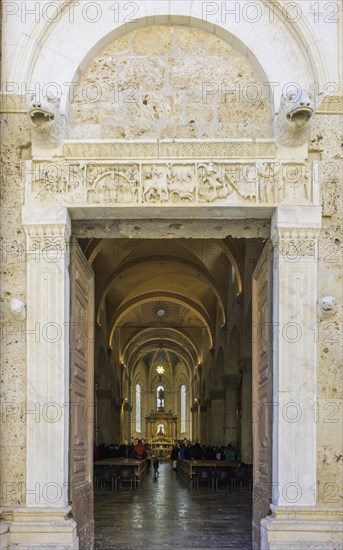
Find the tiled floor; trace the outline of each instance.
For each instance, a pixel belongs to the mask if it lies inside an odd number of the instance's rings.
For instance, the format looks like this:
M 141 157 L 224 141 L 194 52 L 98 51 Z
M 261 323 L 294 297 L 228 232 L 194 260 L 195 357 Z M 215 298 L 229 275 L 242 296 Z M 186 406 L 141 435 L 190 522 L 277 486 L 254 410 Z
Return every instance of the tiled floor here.
M 95 494 L 95 550 L 104 550 L 185 550 L 197 548 L 204 550 L 220 550 L 227 548 L 238 550 L 251 550 L 251 499 L 249 494 L 232 494 L 224 489 L 214 492 L 202 486 L 198 492 L 192 491 L 172 470 L 169 463 L 160 465 L 160 476 L 156 481 L 151 473 L 146 476 L 138 489 L 131 494 L 128 488 L 119 493 L 104 492 Z

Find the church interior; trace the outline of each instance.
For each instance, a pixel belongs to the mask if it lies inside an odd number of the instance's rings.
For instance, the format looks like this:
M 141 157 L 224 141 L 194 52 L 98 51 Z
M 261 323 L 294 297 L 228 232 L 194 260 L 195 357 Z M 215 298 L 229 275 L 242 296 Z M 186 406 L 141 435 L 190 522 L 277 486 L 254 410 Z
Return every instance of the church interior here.
M 94 380 L 96 417 L 94 439 L 96 445 L 114 446 L 141 439 L 168 455 L 175 440 L 184 440 L 221 447 L 230 443 L 241 461 L 247 464 L 252 464 L 251 384 L 252 336 L 251 278 L 263 246 L 263 239 L 225 239 L 221 240 L 181 239 L 169 240 L 83 239 L 81 245 L 95 274 L 95 368 Z

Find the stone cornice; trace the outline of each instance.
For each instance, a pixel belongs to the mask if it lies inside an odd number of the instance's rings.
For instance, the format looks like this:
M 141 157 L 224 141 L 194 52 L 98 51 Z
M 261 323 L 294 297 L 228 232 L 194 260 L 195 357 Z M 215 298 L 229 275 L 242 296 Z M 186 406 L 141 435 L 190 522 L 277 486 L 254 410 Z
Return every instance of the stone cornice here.
M 55 224 L 31 224 L 23 226 L 27 237 L 34 238 L 34 239 L 39 238 L 50 238 L 63 239 L 67 241 L 70 239 L 71 233 L 71 229 L 67 226 L 63 224 Z
M 138 141 L 104 140 L 100 141 L 68 140 L 64 141 L 64 156 L 66 160 L 120 160 L 167 159 L 241 159 L 274 159 L 276 155 L 276 145 L 274 139 L 250 139 L 214 140 L 203 140 L 150 140 Z

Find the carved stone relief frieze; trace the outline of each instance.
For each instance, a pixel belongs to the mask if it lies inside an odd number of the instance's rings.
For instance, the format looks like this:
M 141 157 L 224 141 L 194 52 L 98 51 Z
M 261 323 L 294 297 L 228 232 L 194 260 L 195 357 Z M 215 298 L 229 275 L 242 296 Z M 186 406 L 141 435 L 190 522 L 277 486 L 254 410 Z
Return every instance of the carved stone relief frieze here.
M 26 204 L 47 205 L 60 204 L 67 205 L 186 205 L 262 205 L 293 204 L 302 205 L 311 204 L 312 194 L 310 167 L 304 163 L 288 162 L 282 163 L 268 160 L 260 161 L 183 161 L 178 160 L 173 161 L 147 160 L 137 162 L 79 161 L 48 162 L 34 161 L 32 166 L 27 167 Z

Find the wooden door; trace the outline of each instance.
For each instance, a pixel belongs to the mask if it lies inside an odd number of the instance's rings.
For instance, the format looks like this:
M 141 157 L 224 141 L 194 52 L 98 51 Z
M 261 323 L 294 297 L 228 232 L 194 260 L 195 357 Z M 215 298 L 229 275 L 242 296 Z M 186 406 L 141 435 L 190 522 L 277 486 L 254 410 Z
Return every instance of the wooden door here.
M 94 316 L 94 275 L 77 241 L 73 239 L 71 254 L 71 298 L 70 381 L 70 498 L 73 517 L 77 524 L 80 549 L 89 550 L 93 548 L 94 540 L 93 493 L 93 440 L 94 418 Z
M 254 481 L 253 492 L 253 550 L 260 550 L 260 520 L 270 513 L 270 505 L 272 494 L 272 354 L 272 261 L 269 244 L 267 244 L 253 273 L 252 292 L 253 347 L 252 352 L 252 399 L 253 443 L 253 477 Z

